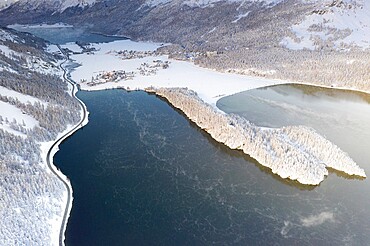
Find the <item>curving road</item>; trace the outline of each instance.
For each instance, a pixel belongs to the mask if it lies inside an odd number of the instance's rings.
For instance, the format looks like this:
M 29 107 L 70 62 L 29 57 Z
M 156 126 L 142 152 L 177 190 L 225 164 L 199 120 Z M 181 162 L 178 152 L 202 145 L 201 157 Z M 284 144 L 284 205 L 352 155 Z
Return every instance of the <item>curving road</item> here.
M 72 129 L 55 141 L 47 153 L 47 157 L 46 158 L 48 167 L 58 178 L 65 185 L 68 194 L 68 198 L 63 217 L 62 223 L 59 234 L 59 245 L 64 246 L 64 234 L 66 227 L 67 222 L 72 204 L 72 190 L 70 185 L 56 169 L 57 168 L 53 165 L 52 158 L 53 156 L 51 155 L 53 148 L 57 146 L 66 138 L 83 126 L 83 122 L 84 122 L 87 116 L 87 111 L 85 106 L 83 102 L 75 96 L 77 90 L 77 86 L 73 81 L 68 78 L 66 69 L 62 66 L 69 60 L 68 54 L 64 52 L 62 48 L 58 45 L 59 49 L 65 57 L 65 59 L 60 65 L 60 67 L 63 71 L 63 76 L 64 80 L 71 84 L 73 88 L 72 89 L 72 95 L 79 103 L 83 111 L 82 117 L 79 123 Z

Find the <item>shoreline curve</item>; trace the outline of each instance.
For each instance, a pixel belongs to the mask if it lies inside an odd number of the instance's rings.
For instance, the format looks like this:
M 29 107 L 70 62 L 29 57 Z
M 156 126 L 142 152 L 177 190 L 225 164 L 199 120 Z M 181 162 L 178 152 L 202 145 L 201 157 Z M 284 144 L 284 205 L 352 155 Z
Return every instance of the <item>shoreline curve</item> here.
M 59 146 L 63 141 L 88 123 L 88 112 L 86 106 L 76 95 L 78 88 L 76 83 L 69 79 L 67 75 L 67 70 L 63 66 L 69 59 L 69 57 L 58 44 L 57 46 L 63 55 L 64 55 L 65 59 L 59 66 L 63 71 L 63 79 L 72 86 L 71 93 L 72 97 L 77 100 L 81 107 L 81 120 L 64 134 L 56 140 L 54 142 L 51 146 L 47 152 L 46 158 L 47 166 L 56 177 L 63 183 L 66 188 L 67 192 L 67 203 L 65 207 L 62 222 L 59 233 L 59 246 L 64 246 L 65 235 L 66 227 L 72 206 L 73 196 L 73 192 L 72 187 L 68 178 L 54 165 L 53 160 L 55 153 L 59 150 Z
M 272 172 L 284 179 L 288 179 L 295 180 L 304 185 L 319 185 L 325 178 L 328 174 L 327 168 L 330 168 L 344 172 L 351 176 L 358 176 L 366 178 L 365 170 L 360 167 L 344 152 L 335 145 L 317 133 L 312 128 L 301 126 L 293 126 L 274 129 L 264 128 L 257 127 L 245 119 L 235 115 L 230 115 L 222 113 L 203 101 L 195 92 L 184 88 L 157 88 L 151 87 L 146 89 L 146 92 L 155 94 L 167 100 L 169 104 L 183 112 L 187 118 L 193 122 L 200 128 L 206 131 L 215 140 L 226 145 L 231 149 L 241 150 L 264 166 L 270 168 Z

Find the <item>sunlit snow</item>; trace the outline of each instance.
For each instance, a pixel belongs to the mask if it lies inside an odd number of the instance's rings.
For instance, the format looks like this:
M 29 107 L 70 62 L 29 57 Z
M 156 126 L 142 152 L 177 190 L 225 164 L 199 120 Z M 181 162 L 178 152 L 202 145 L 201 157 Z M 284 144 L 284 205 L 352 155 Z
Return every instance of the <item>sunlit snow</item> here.
M 313 13 L 307 16 L 302 22 L 292 26 L 291 29 L 295 35 L 296 39 L 289 37 L 284 38 L 281 43 L 282 45 L 295 50 L 306 48 L 311 50 L 320 47 L 320 45 L 329 45 L 322 42 L 333 42 L 333 46 L 338 49 L 347 49 L 353 46 L 357 46 L 361 48 L 370 48 L 370 1 L 347 1 L 340 7 L 336 6 L 323 8 L 326 12 L 322 14 L 317 13 Z

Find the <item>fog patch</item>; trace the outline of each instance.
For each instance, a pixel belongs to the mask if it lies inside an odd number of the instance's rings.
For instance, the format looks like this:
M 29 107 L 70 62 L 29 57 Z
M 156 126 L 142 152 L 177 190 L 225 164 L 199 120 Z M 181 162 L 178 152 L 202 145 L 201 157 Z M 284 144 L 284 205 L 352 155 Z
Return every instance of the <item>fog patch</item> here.
M 302 226 L 307 227 L 317 226 L 322 224 L 326 222 L 334 222 L 334 214 L 331 212 L 323 212 L 317 215 L 312 215 L 301 219 Z

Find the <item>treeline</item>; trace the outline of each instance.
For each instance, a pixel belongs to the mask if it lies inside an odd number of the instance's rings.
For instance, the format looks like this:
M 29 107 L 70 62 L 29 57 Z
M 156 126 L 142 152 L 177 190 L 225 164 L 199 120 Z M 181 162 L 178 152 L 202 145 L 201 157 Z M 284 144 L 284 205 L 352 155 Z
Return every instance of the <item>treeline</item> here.
M 71 100 L 71 98 L 67 91 L 68 88 L 66 83 L 61 80 L 58 76 L 50 74 L 42 74 L 38 72 L 32 71 L 27 71 L 27 74 L 24 69 L 19 67 L 11 66 L 12 69 L 17 71 L 19 73 L 14 73 L 5 70 L 0 73 L 0 86 L 2 86 L 15 91 L 38 98 L 44 101 L 58 104 L 69 107 L 70 106 L 75 107 L 79 105 L 74 101 L 76 100 Z M 49 93 L 51 89 L 54 93 Z M 26 79 L 27 83 L 24 82 Z
M 11 121 L 9 123 L 12 129 L 21 132 L 34 139 L 41 142 L 50 141 L 54 140 L 59 133 L 66 129 L 66 125 L 74 123 L 79 121 L 80 117 L 79 107 L 78 104 L 72 103 L 66 107 L 59 104 L 52 103 L 48 103 L 46 106 L 40 102 L 37 102 L 33 104 L 29 103 L 25 104 L 16 99 L 9 97 L 5 97 L 0 95 L 0 101 L 5 102 L 17 107 L 24 113 L 31 116 L 38 121 L 39 125 L 31 129 L 26 129 L 22 122 Z M 65 104 L 69 104 L 66 101 Z
M 180 88 L 148 88 L 147 90 L 167 99 L 173 106 L 183 111 L 188 118 L 211 135 L 217 141 L 223 143 L 232 149 L 239 149 L 258 161 L 262 165 L 270 168 L 272 172 L 282 177 L 298 181 L 303 184 L 314 185 L 318 185 L 328 174 L 327 166 L 347 173 L 350 175 L 366 176 L 364 170 L 357 165 L 346 153 L 342 151 L 335 145 L 318 134 L 313 129 L 301 126 L 294 126 L 277 129 L 269 129 L 257 127 L 244 118 L 237 115 L 227 115 L 217 110 L 204 102 L 192 91 Z
M 0 241 L 2 245 L 51 245 L 51 236 L 56 231 L 52 232 L 51 221 L 56 218 L 61 218 L 64 212 L 64 205 L 66 193 L 65 187 L 54 174 L 50 171 L 41 157 L 40 142 L 54 141 L 58 134 L 66 129 L 67 125 L 75 125 L 80 119 L 81 108 L 74 98 L 68 93 L 68 87 L 65 81 L 50 72 L 41 73 L 32 63 L 49 64 L 52 68 L 55 58 L 43 51 L 45 43 L 28 35 L 17 36 L 17 32 L 10 32 L 6 29 L 0 29 L 0 43 L 9 47 L 18 53 L 9 57 L 0 53 L 0 65 L 3 69 L 0 73 L 0 85 L 14 91 L 31 96 L 40 100 L 33 103 L 23 103 L 18 98 L 14 98 L 7 95 L 0 95 L 0 101 L 14 106 L 21 110 L 23 114 L 33 117 L 37 122 L 36 126 L 31 127 L 14 119 L 8 119 L 0 115 L 0 125 L 7 126 L 0 129 L 0 198 Z M 7 127 L 16 132 L 6 131 Z
M 260 76 L 273 79 L 279 79 L 297 82 L 311 83 L 320 85 L 344 87 L 370 91 L 370 78 L 367 71 L 370 69 L 370 52 L 355 49 L 350 52 L 318 51 L 303 50 L 299 51 L 288 50 L 280 47 L 263 50 L 253 50 L 231 51 L 210 57 L 201 57 L 195 61 L 200 66 L 216 69 L 221 71 L 256 76 Z M 254 73 L 255 70 L 260 71 L 260 73 Z
M 133 24 L 133 29 L 126 28 L 121 32 L 136 39 L 173 43 L 172 45 L 161 48 L 161 53 L 166 53 L 177 59 L 186 59 L 190 56 L 194 58 L 195 63 L 204 67 L 215 69 L 219 71 L 286 80 L 294 82 L 302 82 L 330 86 L 338 86 L 370 91 L 370 78 L 368 74 L 370 67 L 370 49 L 364 50 L 357 48 L 353 45 L 341 45 L 336 48 L 336 42 L 341 40 L 350 34 L 350 30 L 326 29 L 320 26 L 309 27 L 311 31 L 324 31 L 332 36 L 329 38 L 324 38 L 317 35 L 313 37 L 315 50 L 291 50 L 284 47 L 282 40 L 287 37 L 299 41 L 298 37 L 291 31 L 291 26 L 301 22 L 307 15 L 322 8 L 320 1 L 303 2 L 291 1 L 283 1 L 272 7 L 250 2 L 225 4 L 221 2 L 216 4 L 212 7 L 194 8 L 187 6 L 165 5 L 154 8 L 143 18 Z M 247 16 L 235 22 L 236 16 L 250 12 Z M 213 55 L 204 55 L 208 52 L 213 52 Z M 171 13 L 170 19 L 166 13 Z

